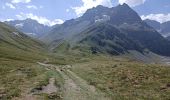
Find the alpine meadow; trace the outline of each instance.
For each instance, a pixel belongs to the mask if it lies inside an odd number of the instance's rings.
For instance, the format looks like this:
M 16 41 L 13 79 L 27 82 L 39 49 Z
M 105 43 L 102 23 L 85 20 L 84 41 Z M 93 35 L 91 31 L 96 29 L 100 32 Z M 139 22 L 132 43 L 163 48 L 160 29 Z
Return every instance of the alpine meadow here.
M 50 0 L 0 0 L 0 100 L 170 100 L 170 9 L 170 1 L 168 0 L 161 1 L 151 0 Z

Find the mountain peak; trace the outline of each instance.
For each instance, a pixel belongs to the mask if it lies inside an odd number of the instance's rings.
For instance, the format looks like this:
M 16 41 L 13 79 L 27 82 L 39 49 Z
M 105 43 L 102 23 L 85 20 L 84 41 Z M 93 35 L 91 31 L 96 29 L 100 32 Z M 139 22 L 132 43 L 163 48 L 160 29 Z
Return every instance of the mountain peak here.
M 93 8 L 100 9 L 107 8 L 109 8 L 102 5 L 99 5 Z
M 130 7 L 129 6 L 129 5 L 125 3 L 123 3 L 122 6 Z
M 120 4 L 116 7 L 119 7 L 130 8 L 130 6 L 128 4 L 124 3 L 122 4 Z
M 98 11 L 106 9 L 110 9 L 109 8 L 102 5 L 99 5 L 97 6 L 87 10 L 86 12 L 88 13 L 89 12 Z
M 125 23 L 132 23 L 141 22 L 141 19 L 139 15 L 130 7 L 129 6 L 129 5 L 125 3 L 121 5 L 119 5 L 115 7 L 110 8 L 102 6 L 103 5 L 98 5 L 97 7 L 93 7 L 93 8 L 86 11 L 84 15 L 83 15 L 81 19 L 84 20 L 89 21 L 93 23 L 94 22 L 96 22 L 96 18 L 98 20 L 102 20 L 106 17 L 103 18 L 103 16 L 107 16 L 107 19 L 110 19 L 108 20 L 107 21 L 115 25 L 119 25 Z
M 114 8 L 116 8 L 121 9 L 125 11 L 129 10 L 127 11 L 132 10 L 133 10 L 128 4 L 124 3 L 122 5 L 120 4 Z
M 30 18 L 26 18 L 28 19 L 24 19 L 27 20 L 34 20 Z

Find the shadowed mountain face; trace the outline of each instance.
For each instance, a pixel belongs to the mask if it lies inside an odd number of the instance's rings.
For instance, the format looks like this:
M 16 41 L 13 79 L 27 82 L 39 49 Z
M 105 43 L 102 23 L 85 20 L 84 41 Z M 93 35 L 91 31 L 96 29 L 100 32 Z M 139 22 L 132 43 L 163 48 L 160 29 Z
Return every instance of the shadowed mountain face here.
M 156 21 L 147 19 L 148 20 L 144 20 L 146 23 L 155 29 L 159 32 L 160 32 L 162 36 L 166 37 L 170 36 L 170 21 L 162 23 L 160 23 Z
M 43 37 L 42 40 L 47 42 L 50 45 L 52 45 L 53 49 L 57 49 L 58 45 L 62 44 L 62 41 L 68 41 L 71 46 L 73 48 L 78 45 L 81 45 L 81 47 L 88 47 L 91 52 L 93 53 L 102 52 L 112 54 L 121 54 L 127 52 L 129 51 L 127 50 L 135 50 L 141 52 L 143 52 L 148 49 L 149 50 L 155 53 L 163 55 L 170 55 L 170 42 L 168 41 L 164 38 L 153 28 L 148 25 L 143 21 L 141 19 L 135 11 L 130 8 L 127 4 L 123 4 L 112 8 L 109 8 L 101 6 L 87 10 L 85 14 L 79 18 L 70 20 L 65 22 L 65 23 L 60 26 L 55 28 L 48 34 Z
M 170 36 L 169 36 L 167 38 L 170 42 Z
M 38 38 L 42 36 L 46 33 L 50 31 L 51 28 L 48 26 L 46 26 L 37 22 L 37 21 L 31 19 L 28 19 L 24 20 L 17 20 L 5 22 L 6 23 L 10 25 L 15 27 L 24 33 L 30 36 Z
M 144 48 L 142 45 L 134 40 L 133 40 L 123 32 L 119 30 L 112 25 L 107 23 L 97 23 L 99 24 L 95 24 L 89 28 L 84 31 L 74 38 L 72 39 L 76 40 L 76 38 L 78 38 L 82 41 L 79 41 L 80 44 L 86 44 L 90 46 L 90 50 L 92 50 L 92 53 L 96 53 L 98 52 L 103 53 L 107 53 L 115 55 L 122 54 L 126 52 L 128 52 L 128 50 L 135 50 L 141 52 L 143 52 Z

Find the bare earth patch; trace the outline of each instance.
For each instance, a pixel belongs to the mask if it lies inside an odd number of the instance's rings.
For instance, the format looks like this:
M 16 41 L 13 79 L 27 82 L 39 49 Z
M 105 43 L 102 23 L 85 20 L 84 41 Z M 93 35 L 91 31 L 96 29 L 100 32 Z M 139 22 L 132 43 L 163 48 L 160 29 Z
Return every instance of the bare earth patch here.
M 49 84 L 48 85 L 43 87 L 42 93 L 50 94 L 56 92 L 57 92 L 57 87 L 53 84 L 55 83 L 55 79 L 54 78 L 50 78 L 49 80 Z

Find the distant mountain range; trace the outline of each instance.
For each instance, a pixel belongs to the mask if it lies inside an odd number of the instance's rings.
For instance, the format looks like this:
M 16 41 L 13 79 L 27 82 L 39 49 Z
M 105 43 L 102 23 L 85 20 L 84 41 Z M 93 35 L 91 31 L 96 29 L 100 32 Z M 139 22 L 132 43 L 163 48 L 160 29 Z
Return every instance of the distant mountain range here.
M 37 38 L 47 44 L 50 51 L 56 52 L 61 51 L 67 52 L 88 53 L 96 54 L 100 53 L 107 54 L 116 55 L 128 53 L 129 51 L 133 50 L 137 51 L 141 53 L 153 52 L 157 54 L 166 56 L 170 56 L 170 37 L 165 38 L 162 36 L 168 36 L 169 30 L 169 22 L 161 24 L 158 22 L 151 20 L 141 20 L 140 16 L 132 9 L 126 4 L 122 4 L 124 5 L 119 5 L 115 7 L 110 8 L 106 7 L 100 5 L 91 9 L 88 9 L 82 16 L 78 18 L 65 21 L 62 25 L 55 25 L 51 27 L 40 24 L 36 21 L 31 19 L 21 20 L 17 20 L 5 22 L 6 24 L 1 23 L 3 28 L 4 27 L 0 35 L 0 39 L 6 43 L 14 45 L 17 47 L 26 49 L 28 47 L 29 49 L 32 44 L 36 44 L 35 47 L 42 47 L 40 43 L 33 39 L 28 36 L 31 36 Z M 23 33 L 28 34 L 24 35 Z M 18 30 L 14 29 L 17 28 Z
M 155 29 L 159 32 L 165 37 L 166 37 L 170 36 L 170 21 L 162 23 L 158 22 L 154 20 L 145 19 L 147 20 L 144 20 L 146 23 Z
M 115 7 L 109 8 L 101 6 L 98 6 L 94 8 L 87 10 L 85 14 L 79 18 L 73 19 L 67 21 L 61 25 L 56 27 L 49 33 L 43 36 L 41 39 L 42 40 L 49 44 L 49 48 L 52 50 L 57 51 L 64 50 L 64 47 L 66 51 L 71 50 L 77 50 L 77 52 L 81 51 L 95 53 L 106 53 L 115 55 L 119 54 L 123 54 L 129 51 L 130 50 L 135 50 L 142 53 L 147 51 L 151 51 L 158 54 L 170 56 L 170 42 L 162 36 L 153 28 L 149 26 L 146 22 L 141 20 L 140 16 L 132 9 L 126 4 L 122 4 L 124 5 L 119 5 Z
M 46 33 L 48 33 L 51 29 L 53 27 L 46 26 L 37 22 L 36 20 L 28 19 L 24 20 L 20 20 L 8 21 L 4 22 L 6 23 L 17 28 L 19 30 L 30 36 L 38 38 L 42 36 Z

